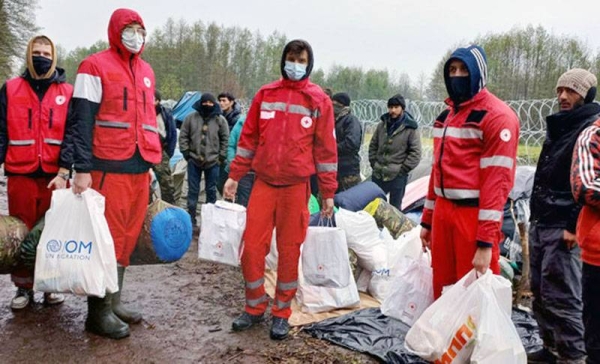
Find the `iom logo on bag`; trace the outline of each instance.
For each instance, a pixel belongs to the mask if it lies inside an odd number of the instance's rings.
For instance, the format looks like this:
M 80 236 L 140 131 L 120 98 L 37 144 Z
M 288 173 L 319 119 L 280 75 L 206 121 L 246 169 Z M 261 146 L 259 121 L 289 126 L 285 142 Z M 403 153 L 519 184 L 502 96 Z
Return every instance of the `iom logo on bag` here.
M 93 245 L 91 241 L 89 242 L 70 240 L 64 241 L 57 239 L 51 239 L 46 245 L 47 252 L 46 255 L 47 258 L 80 260 L 91 260 L 92 249 Z
M 47 245 L 47 250 L 51 253 L 55 253 L 59 252 L 62 246 L 61 242 L 60 242 L 57 240 L 50 240 Z

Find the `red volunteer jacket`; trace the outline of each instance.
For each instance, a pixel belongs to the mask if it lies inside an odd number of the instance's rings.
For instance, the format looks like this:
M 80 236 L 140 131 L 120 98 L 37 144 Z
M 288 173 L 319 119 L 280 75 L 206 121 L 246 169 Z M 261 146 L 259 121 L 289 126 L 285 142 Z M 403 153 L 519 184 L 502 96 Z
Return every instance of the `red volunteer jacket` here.
M 235 157 L 230 167 L 230 177 L 238 182 L 251 168 L 256 172 L 257 177 L 272 185 L 290 185 L 306 181 L 313 174 L 317 172 L 320 192 L 324 198 L 332 198 L 337 188 L 337 146 L 335 138 L 333 113 L 331 101 L 318 86 L 306 79 L 299 81 L 282 79 L 262 87 L 254 97 L 243 128 Z
M 110 21 L 108 31 L 110 48 L 90 56 L 80 63 L 74 88 L 74 112 L 81 140 L 78 144 L 79 150 L 76 156 L 75 169 L 79 171 L 87 171 L 91 169 L 91 154 L 98 159 L 114 161 L 122 161 L 131 158 L 137 148 L 145 161 L 155 164 L 160 162 L 162 154 L 156 119 L 154 103 L 155 75 L 149 64 L 140 58 L 140 53 L 134 55 L 125 49 L 121 41 L 121 31 L 128 24 L 135 21 L 143 26 L 143 22 L 137 13 L 126 9 L 121 9 L 114 13 Z
M 431 227 L 433 209 L 436 198 L 440 197 L 466 204 L 479 206 L 479 223 L 476 237 L 478 246 L 489 247 L 498 242 L 503 215 L 503 209 L 509 193 L 513 186 L 516 167 L 516 156 L 519 137 L 519 121 L 512 109 L 485 88 L 470 100 L 460 105 L 457 111 L 454 107 L 451 100 L 445 101 L 449 106 L 436 120 L 433 127 L 434 145 L 433 167 L 422 219 L 423 225 Z
M 6 82 L 7 108 L 7 126 L 8 144 L 5 161 L 5 169 L 9 172 L 17 174 L 27 174 L 35 172 L 40 166 L 45 173 L 56 173 L 59 168 L 59 156 L 64 137 L 66 120 L 69 104 L 74 88 L 68 83 L 51 83 L 41 102 L 26 79 L 22 77 L 16 77 Z

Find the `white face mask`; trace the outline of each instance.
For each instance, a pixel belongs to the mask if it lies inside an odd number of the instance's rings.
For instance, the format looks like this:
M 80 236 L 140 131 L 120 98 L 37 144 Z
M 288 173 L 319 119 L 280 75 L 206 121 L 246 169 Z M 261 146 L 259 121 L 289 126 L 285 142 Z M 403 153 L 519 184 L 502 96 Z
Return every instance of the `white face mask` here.
M 122 43 L 127 50 L 134 54 L 139 53 L 141 49 L 144 44 L 145 40 L 144 36 L 136 32 L 132 32 L 122 31 Z

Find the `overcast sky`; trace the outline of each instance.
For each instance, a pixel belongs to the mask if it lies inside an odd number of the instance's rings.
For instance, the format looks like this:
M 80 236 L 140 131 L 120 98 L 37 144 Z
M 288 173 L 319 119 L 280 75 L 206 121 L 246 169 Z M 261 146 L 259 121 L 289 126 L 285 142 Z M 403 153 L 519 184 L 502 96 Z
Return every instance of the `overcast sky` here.
M 396 74 L 406 71 L 414 82 L 422 71 L 428 76 L 449 47 L 466 44 L 478 35 L 507 31 L 516 26 L 541 25 L 556 35 L 572 35 L 584 40 L 595 53 L 600 49 L 600 21 L 596 20 L 600 12 L 600 1 L 520 0 L 486 1 L 462 0 L 281 0 L 215 0 L 211 1 L 155 0 L 40 0 L 40 7 L 37 12 L 37 22 L 43 33 L 68 50 L 79 46 L 86 47 L 101 39 L 107 40 L 107 24 L 112 11 L 123 6 L 140 12 L 151 35 L 153 30 L 164 25 L 168 17 L 190 21 L 202 20 L 205 24 L 211 22 L 226 26 L 238 26 L 267 35 L 277 29 L 289 38 L 304 38 L 312 44 L 315 54 L 315 67 L 327 70 L 334 64 L 382 69 L 386 68 Z

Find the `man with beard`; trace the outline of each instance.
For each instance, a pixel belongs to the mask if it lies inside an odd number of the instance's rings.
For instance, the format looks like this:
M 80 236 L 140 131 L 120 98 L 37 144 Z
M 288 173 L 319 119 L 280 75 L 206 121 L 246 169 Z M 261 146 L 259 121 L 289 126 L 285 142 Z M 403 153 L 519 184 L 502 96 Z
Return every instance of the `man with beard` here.
M 236 152 L 236 156 L 230 166 L 230 174 L 224 188 L 224 197 L 234 198 L 240 180 L 251 169 L 255 171 L 256 178 L 248 206 L 246 228 L 244 235 L 244 249 L 241 262 L 245 283 L 246 304 L 244 313 L 233 321 L 232 327 L 234 331 L 246 330 L 262 320 L 268 304 L 268 299 L 264 287 L 265 257 L 270 250 L 272 232 L 275 226 L 278 254 L 278 273 L 274 303 L 271 310 L 273 318 L 270 333 L 272 339 L 281 340 L 288 336 L 289 330 L 288 318 L 291 314 L 291 303 L 297 289 L 300 248 L 305 238 L 309 222 L 308 205 L 310 191 L 309 177 L 316 172 L 323 201 L 322 215 L 330 218 L 333 213 L 333 197 L 336 190 L 337 155 L 331 99 L 319 87 L 310 82 L 309 77 L 314 64 L 312 48 L 305 40 L 293 40 L 284 47 L 280 67 L 283 78 L 262 87 L 252 101 Z
M 421 141 L 417 123 L 412 116 L 406 110 L 406 102 L 402 95 L 396 94 L 387 101 L 388 112 L 382 115 L 369 144 L 369 161 L 373 170 L 372 179 L 385 193 L 389 193 L 389 203 L 400 211 L 409 173 L 419 164 L 421 157 Z
M 581 254 L 576 235 L 576 225 L 581 206 L 575 201 L 571 192 L 570 175 L 574 145 L 580 133 L 598 118 L 600 106 L 593 102 L 596 92 L 597 80 L 593 74 L 583 69 L 571 69 L 559 77 L 556 90 L 560 111 L 547 117 L 547 133 L 538 162 L 531 199 L 531 224 L 529 232 L 530 269 L 531 288 L 534 296 L 533 309 L 544 345 L 543 349 L 528 355 L 528 362 L 533 363 L 559 362 L 583 363 L 585 355 L 582 315 L 583 308 L 581 286 L 582 271 Z

